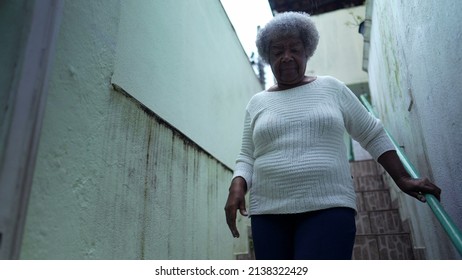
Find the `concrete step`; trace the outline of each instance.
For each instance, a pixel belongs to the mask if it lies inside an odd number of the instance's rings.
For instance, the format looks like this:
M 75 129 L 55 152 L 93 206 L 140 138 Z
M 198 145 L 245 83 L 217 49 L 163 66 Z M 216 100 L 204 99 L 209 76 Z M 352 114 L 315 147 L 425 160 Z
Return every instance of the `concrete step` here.
M 351 169 L 355 185 L 355 189 L 357 196 L 357 205 L 358 211 L 356 219 L 357 232 L 353 256 L 353 259 L 395 259 L 399 260 L 414 259 L 412 241 L 409 227 L 401 220 L 398 207 L 392 201 L 389 192 L 388 186 L 384 183 L 383 178 L 384 171 L 382 167 L 373 160 L 365 160 L 367 161 L 350 162 Z

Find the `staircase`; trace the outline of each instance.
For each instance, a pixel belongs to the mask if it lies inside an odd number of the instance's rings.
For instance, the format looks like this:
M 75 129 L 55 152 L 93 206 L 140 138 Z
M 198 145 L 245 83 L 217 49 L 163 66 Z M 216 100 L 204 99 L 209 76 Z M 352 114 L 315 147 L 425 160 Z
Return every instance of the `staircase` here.
M 373 160 L 364 160 L 350 163 L 351 169 L 355 184 L 355 189 L 357 196 L 357 203 L 358 213 L 356 217 L 357 232 L 353 255 L 353 259 L 364 260 L 401 260 L 416 259 L 412 244 L 409 227 L 401 220 L 397 206 L 391 200 L 388 187 L 384 183 L 383 176 L 385 172 L 382 167 Z

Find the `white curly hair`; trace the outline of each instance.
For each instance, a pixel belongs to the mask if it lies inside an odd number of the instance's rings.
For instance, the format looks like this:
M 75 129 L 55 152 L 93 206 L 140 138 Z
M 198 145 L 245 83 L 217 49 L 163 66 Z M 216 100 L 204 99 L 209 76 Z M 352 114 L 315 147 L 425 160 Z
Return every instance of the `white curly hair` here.
M 299 37 L 302 42 L 308 58 L 309 59 L 314 53 L 318 44 L 319 38 L 319 34 L 314 23 L 308 14 L 303 12 L 286 12 L 278 14 L 274 17 L 262 28 L 258 32 L 256 42 L 257 49 L 260 56 L 264 62 L 269 63 L 269 50 L 271 41 L 287 36 L 292 36 Z

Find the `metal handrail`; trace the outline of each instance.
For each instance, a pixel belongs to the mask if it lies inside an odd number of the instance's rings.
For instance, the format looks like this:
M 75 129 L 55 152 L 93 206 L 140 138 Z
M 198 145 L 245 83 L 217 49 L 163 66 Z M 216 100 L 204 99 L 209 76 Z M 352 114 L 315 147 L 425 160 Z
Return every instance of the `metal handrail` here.
M 459 253 L 462 257 L 462 234 L 450 217 L 446 212 L 436 197 L 430 194 L 425 194 L 425 196 L 427 203 L 442 226 Z M 415 179 L 420 178 L 420 174 L 406 156 L 400 147 L 388 131 L 385 129 L 386 132 L 396 149 L 398 155 L 402 162 L 404 166 L 411 176 Z M 366 94 L 360 95 L 360 99 L 364 105 L 372 115 L 377 118 L 377 114 L 374 110 L 372 106 L 367 99 Z

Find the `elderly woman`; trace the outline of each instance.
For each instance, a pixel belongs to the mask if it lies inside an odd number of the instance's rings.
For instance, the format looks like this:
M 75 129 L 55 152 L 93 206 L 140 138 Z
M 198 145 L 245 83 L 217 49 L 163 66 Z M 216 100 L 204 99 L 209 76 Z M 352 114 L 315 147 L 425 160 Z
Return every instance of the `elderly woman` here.
M 424 193 L 431 193 L 439 199 L 441 190 L 426 179 L 414 179 L 406 172 L 380 122 L 369 114 L 350 90 L 341 82 L 330 76 L 305 76 L 308 59 L 313 55 L 318 43 L 319 35 L 309 15 L 304 13 L 286 12 L 275 16 L 258 34 L 256 43 L 260 56 L 270 65 L 276 81 L 275 85 L 253 96 L 247 105 L 241 151 L 238 157 L 225 208 L 227 223 L 234 237 L 240 237 L 236 227 L 236 212 L 246 216 L 245 195 L 249 190 L 251 223 L 256 259 L 351 259 L 356 230 L 355 223 L 356 206 L 354 189 L 343 138 L 345 130 L 367 150 L 388 172 L 401 190 L 425 203 Z

